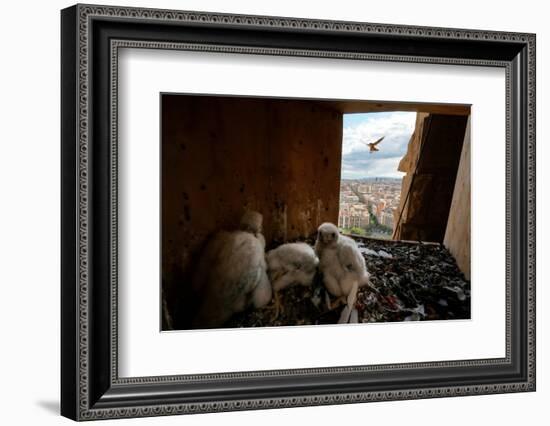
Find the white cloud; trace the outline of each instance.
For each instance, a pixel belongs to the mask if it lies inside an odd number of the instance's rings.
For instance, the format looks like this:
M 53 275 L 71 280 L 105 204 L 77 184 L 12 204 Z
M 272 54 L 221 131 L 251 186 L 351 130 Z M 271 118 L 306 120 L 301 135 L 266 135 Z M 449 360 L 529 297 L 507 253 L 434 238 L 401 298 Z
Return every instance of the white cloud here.
M 386 112 L 382 113 L 352 114 L 344 116 L 343 142 L 342 153 L 342 177 L 346 179 L 352 178 L 375 177 L 402 177 L 403 173 L 396 171 L 399 162 L 406 152 L 408 143 L 414 130 L 416 113 L 412 112 Z M 377 147 L 381 151 L 370 153 L 366 143 L 373 142 L 384 135 L 384 139 Z
M 397 167 L 402 157 L 389 157 L 391 158 L 386 158 L 371 162 L 367 167 L 357 167 L 357 166 L 344 163 L 342 167 L 342 179 L 359 179 L 369 177 L 402 178 L 405 174 L 405 173 L 397 171 Z

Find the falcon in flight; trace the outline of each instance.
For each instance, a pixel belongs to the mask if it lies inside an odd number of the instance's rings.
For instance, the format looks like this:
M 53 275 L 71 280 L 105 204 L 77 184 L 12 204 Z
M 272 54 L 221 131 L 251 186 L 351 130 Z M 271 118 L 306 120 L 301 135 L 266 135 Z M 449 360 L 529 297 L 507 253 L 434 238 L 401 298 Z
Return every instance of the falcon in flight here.
M 364 144 L 368 146 L 371 154 L 376 151 L 380 151 L 379 150 L 376 146 L 383 140 L 385 136 L 382 137 L 374 142 L 370 143 L 367 143 L 363 142 Z

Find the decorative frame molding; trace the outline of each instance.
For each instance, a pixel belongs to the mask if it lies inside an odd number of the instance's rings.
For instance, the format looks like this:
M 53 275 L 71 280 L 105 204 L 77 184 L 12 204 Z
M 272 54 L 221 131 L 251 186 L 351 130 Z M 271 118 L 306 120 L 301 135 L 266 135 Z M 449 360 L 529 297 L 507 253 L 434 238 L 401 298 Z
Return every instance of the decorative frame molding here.
M 535 36 L 531 34 L 301 19 L 83 5 L 77 5 L 62 11 L 62 406 L 62 414 L 76 420 L 83 420 L 314 405 L 527 391 L 535 391 Z M 506 358 L 437 362 L 177 376 L 119 378 L 117 363 L 118 330 L 117 325 L 117 125 L 118 49 L 122 47 L 188 50 L 281 56 L 303 56 L 338 59 L 429 63 L 501 67 L 506 69 Z M 409 371 L 425 372 L 431 385 L 412 387 L 404 385 L 402 378 Z M 222 29 L 233 35 L 237 43 L 223 44 L 212 42 L 205 31 L 210 28 Z M 304 46 L 299 37 L 312 32 L 337 46 Z M 258 34 L 269 34 L 272 45 L 252 45 L 248 31 Z M 488 374 L 466 385 L 451 384 L 481 369 Z M 224 391 L 223 384 L 235 379 L 243 382 L 243 388 L 235 393 Z M 399 52 L 399 43 L 403 46 L 419 45 L 416 55 Z M 357 50 L 358 39 L 370 41 L 364 50 Z M 156 35 L 157 41 L 138 37 L 145 32 Z M 337 379 L 344 382 L 336 392 L 330 382 Z M 124 26 L 130 23 L 139 24 L 140 29 L 130 31 Z M 391 377 L 377 388 L 381 373 Z M 450 47 L 451 56 L 444 56 L 441 51 Z M 308 384 L 296 388 L 297 378 Z M 260 391 L 271 396 L 254 397 Z M 335 39 L 345 34 L 344 42 Z

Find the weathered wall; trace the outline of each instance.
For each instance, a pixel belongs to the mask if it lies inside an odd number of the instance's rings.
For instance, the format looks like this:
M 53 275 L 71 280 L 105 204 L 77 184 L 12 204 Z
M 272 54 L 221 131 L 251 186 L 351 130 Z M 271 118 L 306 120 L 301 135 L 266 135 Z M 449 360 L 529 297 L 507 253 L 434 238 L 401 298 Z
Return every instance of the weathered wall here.
M 407 173 L 403 180 L 401 196 L 401 203 L 396 214 L 396 226 L 394 232 L 394 239 L 427 241 L 434 242 L 443 242 L 463 143 L 467 119 L 467 115 L 425 114 L 418 114 L 415 131 L 408 146 L 408 151 L 397 169 Z
M 342 113 L 311 101 L 224 97 L 163 95 L 162 100 L 162 260 L 164 293 L 172 312 L 175 305 L 181 306 L 182 290 L 188 283 L 196 257 L 209 235 L 220 229 L 235 229 L 244 209 L 255 209 L 264 215 L 264 234 L 268 244 L 311 235 L 323 221 L 336 222 L 338 217 L 342 130 Z
M 406 221 L 408 208 L 408 202 L 407 195 L 409 191 L 417 162 L 420 154 L 421 143 L 424 131 L 424 126 L 425 120 L 430 114 L 418 112 L 416 118 L 415 129 L 409 141 L 406 154 L 401 160 L 398 166 L 398 171 L 406 173 L 403 177 L 402 182 L 399 207 L 394 212 L 394 225 L 395 223 L 393 238 L 398 239 L 402 238 L 401 231 L 401 224 Z
M 470 141 L 470 121 L 468 121 L 457 175 L 454 190 L 444 241 L 444 244 L 449 250 L 456 260 L 459 267 L 467 279 L 470 280 L 470 259 L 471 237 L 471 168 Z

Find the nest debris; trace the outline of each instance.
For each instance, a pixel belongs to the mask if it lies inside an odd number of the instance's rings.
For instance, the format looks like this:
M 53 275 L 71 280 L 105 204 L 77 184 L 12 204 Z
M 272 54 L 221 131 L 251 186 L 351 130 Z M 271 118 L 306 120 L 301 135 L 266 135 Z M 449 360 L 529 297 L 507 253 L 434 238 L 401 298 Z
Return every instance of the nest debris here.
M 436 320 L 469 319 L 471 314 L 470 284 L 458 267 L 454 258 L 443 245 L 418 242 L 387 241 L 365 238 L 355 238 L 365 259 L 368 271 L 371 275 L 371 287 L 364 287 L 359 289 L 356 305 L 357 314 L 354 321 L 359 323 Z M 345 306 L 329 307 L 326 301 L 328 296 L 322 282 L 322 276 L 318 272 L 311 287 L 291 286 L 279 292 L 283 308 L 278 317 L 274 316 L 273 302 L 260 309 L 251 309 L 233 316 L 223 327 L 250 327 L 336 324 Z

